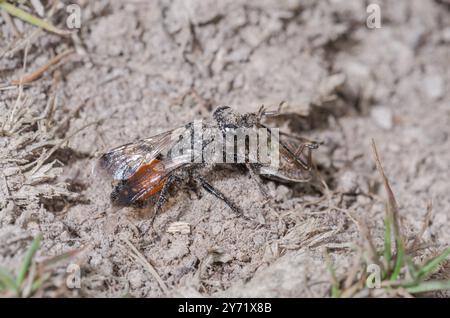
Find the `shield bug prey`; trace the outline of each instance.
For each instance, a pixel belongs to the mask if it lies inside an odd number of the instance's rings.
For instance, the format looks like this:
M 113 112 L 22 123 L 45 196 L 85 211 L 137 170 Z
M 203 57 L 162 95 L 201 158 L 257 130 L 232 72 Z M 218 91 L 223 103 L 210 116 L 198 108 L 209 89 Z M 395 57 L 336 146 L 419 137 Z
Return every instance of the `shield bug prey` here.
M 181 182 L 192 181 L 226 203 L 235 213 L 242 213 L 241 209 L 224 194 L 209 183 L 205 177 L 207 170 L 218 164 L 234 163 L 246 168 L 257 183 L 262 194 L 269 199 L 259 176 L 283 182 L 308 182 L 312 177 L 312 151 L 318 147 L 319 143 L 280 132 L 277 128 L 269 128 L 260 122 L 264 117 L 275 116 L 279 113 L 266 111 L 263 106 L 257 113 L 238 114 L 227 106 L 219 106 L 213 113 L 212 118 L 193 122 L 181 127 L 132 143 L 115 148 L 99 157 L 98 167 L 112 179 L 113 189 L 110 196 L 113 205 L 142 207 L 151 202 L 154 204 L 154 217 L 166 200 L 170 186 Z

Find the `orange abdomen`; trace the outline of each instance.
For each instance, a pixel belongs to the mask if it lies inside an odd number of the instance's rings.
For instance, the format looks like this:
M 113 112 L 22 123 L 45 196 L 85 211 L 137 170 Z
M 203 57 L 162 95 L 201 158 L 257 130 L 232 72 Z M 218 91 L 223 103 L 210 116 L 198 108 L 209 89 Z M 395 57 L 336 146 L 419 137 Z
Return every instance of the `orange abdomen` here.
M 150 198 L 161 191 L 165 184 L 167 179 L 163 169 L 155 167 L 160 163 L 160 160 L 154 159 L 150 163 L 140 166 L 138 170 L 128 179 L 123 181 L 116 186 L 111 195 L 111 198 L 114 204 L 122 206 L 135 205 L 141 205 Z
M 157 193 L 161 191 L 165 184 L 166 180 L 160 171 L 156 170 L 155 167 L 160 161 L 155 159 L 148 164 L 142 165 L 130 179 L 131 183 L 136 183 L 132 185 L 141 191 L 145 189 L 146 190 L 142 197 L 138 198 L 141 200 L 146 200 Z

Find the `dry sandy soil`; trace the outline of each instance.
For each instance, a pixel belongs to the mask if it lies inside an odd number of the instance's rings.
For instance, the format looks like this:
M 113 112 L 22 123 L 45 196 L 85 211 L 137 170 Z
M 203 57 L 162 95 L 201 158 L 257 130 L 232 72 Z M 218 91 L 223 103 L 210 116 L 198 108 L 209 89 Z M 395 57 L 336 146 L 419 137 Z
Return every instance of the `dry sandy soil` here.
M 380 4 L 382 28 L 372 30 L 366 26 L 368 1 L 222 1 L 80 1 L 82 15 L 81 28 L 74 37 L 52 35 L 15 19 L 10 22 L 0 16 L 0 121 L 0 267 L 17 268 L 33 237 L 42 232 L 43 239 L 37 260 L 85 247 L 75 258 L 53 267 L 50 278 L 36 295 L 80 297 L 122 296 L 145 297 L 176 296 L 330 296 L 330 279 L 324 263 L 323 249 L 327 246 L 338 275 L 347 273 L 354 254 L 351 246 L 362 239 L 348 212 L 366 221 L 380 245 L 383 230 L 384 194 L 371 151 L 371 138 L 375 139 L 398 202 L 405 235 L 410 238 L 420 229 L 429 200 L 433 201 L 433 219 L 423 238 L 430 244 L 419 256 L 419 261 L 450 244 L 450 3 L 446 1 L 372 1 Z M 261 103 L 274 110 L 281 101 L 286 101 L 285 115 L 269 123 L 286 131 L 325 142 L 314 155 L 318 168 L 317 181 L 307 185 L 287 185 L 265 180 L 273 200 L 266 205 L 249 175 L 231 167 L 212 169 L 205 177 L 241 206 L 247 218 L 234 215 L 226 205 L 203 190 L 184 186 L 173 189 L 169 201 L 155 220 L 155 230 L 148 230 L 151 210 L 115 209 L 110 206 L 107 189 L 91 171 L 97 156 L 110 148 L 174 128 L 195 119 L 208 118 L 215 106 L 228 105 L 243 113 L 257 110 Z M 22 88 L 10 85 L 12 81 L 37 69 L 68 48 L 76 51 L 46 71 L 43 76 Z M 81 269 L 81 288 L 70 289 L 65 285 L 67 263 L 77 263 Z M 190 233 L 167 233 L 168 226 L 177 220 L 190 224 Z M 52 22 L 63 27 L 67 15 L 62 4 L 52 17 Z M 132 244 L 156 272 L 135 259 L 127 242 Z M 318 180 L 323 180 L 330 188 L 327 192 Z M 442 275 L 450 279 L 448 269 Z

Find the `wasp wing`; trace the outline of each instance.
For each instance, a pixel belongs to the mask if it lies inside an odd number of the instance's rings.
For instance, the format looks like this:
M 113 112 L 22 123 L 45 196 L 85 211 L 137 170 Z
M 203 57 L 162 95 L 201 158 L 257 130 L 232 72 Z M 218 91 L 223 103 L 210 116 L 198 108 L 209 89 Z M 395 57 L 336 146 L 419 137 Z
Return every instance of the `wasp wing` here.
M 136 142 L 123 145 L 108 151 L 99 158 L 97 166 L 97 170 L 103 171 L 114 180 L 124 180 L 128 179 L 136 173 L 140 167 L 146 164 L 150 164 L 154 160 L 166 156 L 168 151 L 180 140 L 176 137 L 184 134 L 189 131 L 186 126 L 180 128 L 165 132 Z M 181 158 L 186 160 L 186 157 Z
M 154 195 L 162 190 L 167 181 L 167 179 L 174 170 L 183 166 L 189 164 L 191 157 L 189 153 L 188 155 L 178 156 L 174 158 L 168 158 L 161 161 L 156 159 L 149 163 L 141 165 L 132 176 L 124 180 L 120 180 L 114 188 L 111 194 L 111 199 L 114 204 L 120 206 L 126 206 L 130 205 L 141 206 Z
M 113 190 L 111 194 L 111 199 L 113 204 L 121 206 L 136 205 L 141 205 L 145 201 L 155 194 L 161 191 L 170 173 L 184 165 L 190 164 L 193 160 L 192 141 L 193 126 L 190 124 L 146 139 L 118 147 L 102 155 L 98 161 L 97 168 L 100 172 L 105 172 L 107 177 L 113 180 Z

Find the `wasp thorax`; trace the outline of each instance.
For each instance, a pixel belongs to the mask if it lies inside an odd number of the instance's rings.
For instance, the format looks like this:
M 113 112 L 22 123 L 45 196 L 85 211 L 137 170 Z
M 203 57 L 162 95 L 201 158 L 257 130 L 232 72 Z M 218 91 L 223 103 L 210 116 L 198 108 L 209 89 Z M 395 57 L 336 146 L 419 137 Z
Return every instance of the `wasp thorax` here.
M 228 106 L 220 106 L 215 110 L 213 114 L 213 118 L 217 121 L 218 126 L 223 130 L 232 128 L 233 129 L 247 127 L 253 127 L 257 122 L 257 116 L 254 114 L 250 114 L 242 115 L 235 112 Z

